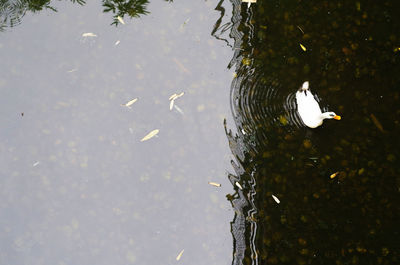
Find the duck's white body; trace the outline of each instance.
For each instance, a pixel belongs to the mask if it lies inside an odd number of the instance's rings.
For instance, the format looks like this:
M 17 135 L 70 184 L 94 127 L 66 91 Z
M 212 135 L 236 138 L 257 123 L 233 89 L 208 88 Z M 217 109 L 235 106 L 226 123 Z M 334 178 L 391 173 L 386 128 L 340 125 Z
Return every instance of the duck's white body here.
M 319 105 L 312 94 L 309 89 L 309 82 L 307 81 L 303 83 L 301 88 L 297 91 L 296 96 L 296 100 L 299 114 L 303 121 L 305 125 L 311 128 L 315 128 L 322 125 L 324 119 L 335 119 L 340 120 L 340 116 L 337 115 L 333 112 L 328 112 L 322 113 Z

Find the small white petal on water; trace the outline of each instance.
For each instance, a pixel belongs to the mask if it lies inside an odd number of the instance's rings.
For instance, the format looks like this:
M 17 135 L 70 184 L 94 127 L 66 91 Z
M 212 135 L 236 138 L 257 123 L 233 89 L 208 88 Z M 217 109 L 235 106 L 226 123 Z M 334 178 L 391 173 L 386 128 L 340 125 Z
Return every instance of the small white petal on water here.
M 120 23 L 125 24 L 124 19 L 123 21 L 122 17 L 118 16 L 117 18 Z
M 120 42 L 120 40 L 118 40 L 115 42 L 115 46 L 117 46 Z
M 40 162 L 38 161 L 34 163 L 33 166 L 33 167 L 37 167 L 35 166 L 39 165 Z
M 121 104 L 121 106 L 124 106 L 129 107 L 133 104 L 139 99 L 137 98 L 135 98 L 131 100 L 124 104 Z
M 174 100 L 173 98 L 170 102 L 169 110 L 170 109 L 171 111 L 174 105 Z
M 176 258 L 176 259 L 178 262 L 181 258 L 183 254 L 184 250 L 184 248 L 178 255 Z
M 235 185 L 241 190 L 243 190 L 243 188 L 239 182 L 235 182 Z
M 82 37 L 97 37 L 97 35 L 93 33 L 89 32 L 90 33 L 84 33 L 83 32 Z
M 280 201 L 275 195 L 271 195 L 272 197 L 275 201 L 275 202 L 279 204 L 280 202 Z
M 221 187 L 221 184 L 220 183 L 212 182 L 208 182 L 208 184 L 216 187 Z
M 151 139 L 153 137 L 158 134 L 159 131 L 160 130 L 156 129 L 152 131 L 145 136 L 141 139 L 141 142 Z

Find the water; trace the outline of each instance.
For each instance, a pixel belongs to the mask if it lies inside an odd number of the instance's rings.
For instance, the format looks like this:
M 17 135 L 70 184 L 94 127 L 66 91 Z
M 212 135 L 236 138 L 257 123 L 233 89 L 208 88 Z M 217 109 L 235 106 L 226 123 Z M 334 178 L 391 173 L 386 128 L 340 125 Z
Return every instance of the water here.
M 6 22 L 0 36 L 0 88 L 1 92 L 0 141 L 1 158 L 0 205 L 0 264 L 162 264 L 399 264 L 399 175 L 399 75 L 400 37 L 399 4 L 395 2 L 343 1 L 300 2 L 296 1 L 261 1 L 249 7 L 236 1 L 173 2 L 153 1 L 133 20 L 125 13 L 102 12 L 111 1 L 83 3 L 55 2 L 35 14 L 25 10 L 11 28 Z M 315 130 L 306 129 L 297 113 L 293 94 L 306 79 L 324 110 L 334 111 L 343 117 L 341 121 L 329 120 Z M 176 108 L 170 109 L 170 95 L 184 91 L 184 95 L 175 101 Z M 141 143 L 142 138 L 153 129 L 159 129 L 157 136 Z M 134 98 L 139 98 L 130 108 L 121 105 Z M 207 185 L 207 181 L 222 183 L 220 188 Z M 82 37 L 83 33 L 94 33 L 95 37 Z
M 232 151 L 236 158 L 234 162 L 235 172 L 231 177 L 232 184 L 239 181 L 244 188 L 232 197 L 232 204 L 237 210 L 232 227 L 236 250 L 232 264 L 399 264 L 399 230 L 396 226 L 399 221 L 399 178 L 400 168 L 397 161 L 399 157 L 399 91 L 400 81 L 398 76 L 400 55 L 396 48 L 399 44 L 398 4 L 391 0 L 374 7 L 367 1 L 323 1 L 318 3 L 290 1 L 265 1 L 243 12 L 243 5 L 234 1 L 238 11 L 232 25 L 236 51 L 232 61 L 237 75 L 231 86 L 231 105 L 238 134 L 227 132 Z M 318 97 L 323 110 L 335 111 L 344 118 L 340 121 L 326 120 L 322 127 L 313 130 L 305 128 L 296 111 L 294 94 L 305 80 L 310 80 L 311 89 Z M 278 204 L 272 195 L 279 199 Z
M 1 50 L 0 81 L 1 100 L 0 158 L 0 264 L 174 264 L 180 251 L 185 250 L 179 262 L 190 262 L 196 264 L 225 264 L 231 262 L 232 242 L 230 228 L 233 212 L 225 196 L 232 189 L 226 176 L 230 153 L 223 127 L 223 119 L 230 116 L 229 101 L 229 86 L 233 71 L 225 68 L 231 58 L 231 50 L 209 34 L 219 14 L 213 10 L 217 3 L 207 2 L 174 4 L 162 1 L 150 3 L 147 8 L 149 14 L 133 19 L 124 16 L 125 25 L 109 25 L 114 21 L 112 14 L 104 13 L 101 2 L 91 1 L 82 6 L 68 1 L 56 1 L 51 3 L 59 11 L 44 10 L 36 14 L 27 11 L 18 26 L 6 28 L 0 35 Z M 169 110 L 171 94 L 185 92 L 175 103 L 179 109 Z M 155 129 L 159 129 L 158 137 L 140 143 L 145 135 Z M 139 99 L 129 108 L 120 105 L 134 98 Z M 209 185 L 208 181 L 220 182 L 223 187 L 217 188 Z M 93 33 L 98 37 L 82 37 L 83 33 Z

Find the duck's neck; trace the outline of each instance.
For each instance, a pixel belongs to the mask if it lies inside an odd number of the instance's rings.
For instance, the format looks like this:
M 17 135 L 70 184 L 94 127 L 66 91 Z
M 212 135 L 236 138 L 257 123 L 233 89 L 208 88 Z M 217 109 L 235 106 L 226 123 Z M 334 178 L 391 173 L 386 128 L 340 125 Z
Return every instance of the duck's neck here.
M 331 119 L 332 117 L 331 118 L 330 113 L 326 112 L 322 113 L 320 115 L 322 119 Z

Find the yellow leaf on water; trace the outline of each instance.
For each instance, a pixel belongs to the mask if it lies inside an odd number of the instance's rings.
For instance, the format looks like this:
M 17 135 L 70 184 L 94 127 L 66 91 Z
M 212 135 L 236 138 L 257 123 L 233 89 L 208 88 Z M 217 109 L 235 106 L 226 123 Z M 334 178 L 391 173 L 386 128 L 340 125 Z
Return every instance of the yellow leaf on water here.
M 121 104 L 121 106 L 124 106 L 129 107 L 133 104 L 139 99 L 137 98 L 135 98 L 131 100 L 124 104 Z
M 216 187 L 221 187 L 221 184 L 214 182 L 208 182 L 208 184 L 209 184 Z
M 304 46 L 300 43 L 300 46 L 303 51 L 306 51 L 306 47 Z
M 332 179 L 336 177 L 339 173 L 340 172 L 336 172 L 330 175 L 331 180 Z
M 242 61 L 243 64 L 248 66 L 249 65 L 251 64 L 251 59 L 247 58 L 243 58 Z
M 150 139 L 156 135 L 157 135 L 159 131 L 160 130 L 156 129 L 152 131 L 145 136 L 141 139 L 141 142 L 146 141 Z
M 117 18 L 121 24 L 125 24 L 124 19 L 123 21 L 122 17 L 118 16 Z
M 184 250 L 184 248 L 178 255 L 176 258 L 176 259 L 178 262 L 181 258 L 183 254 Z

